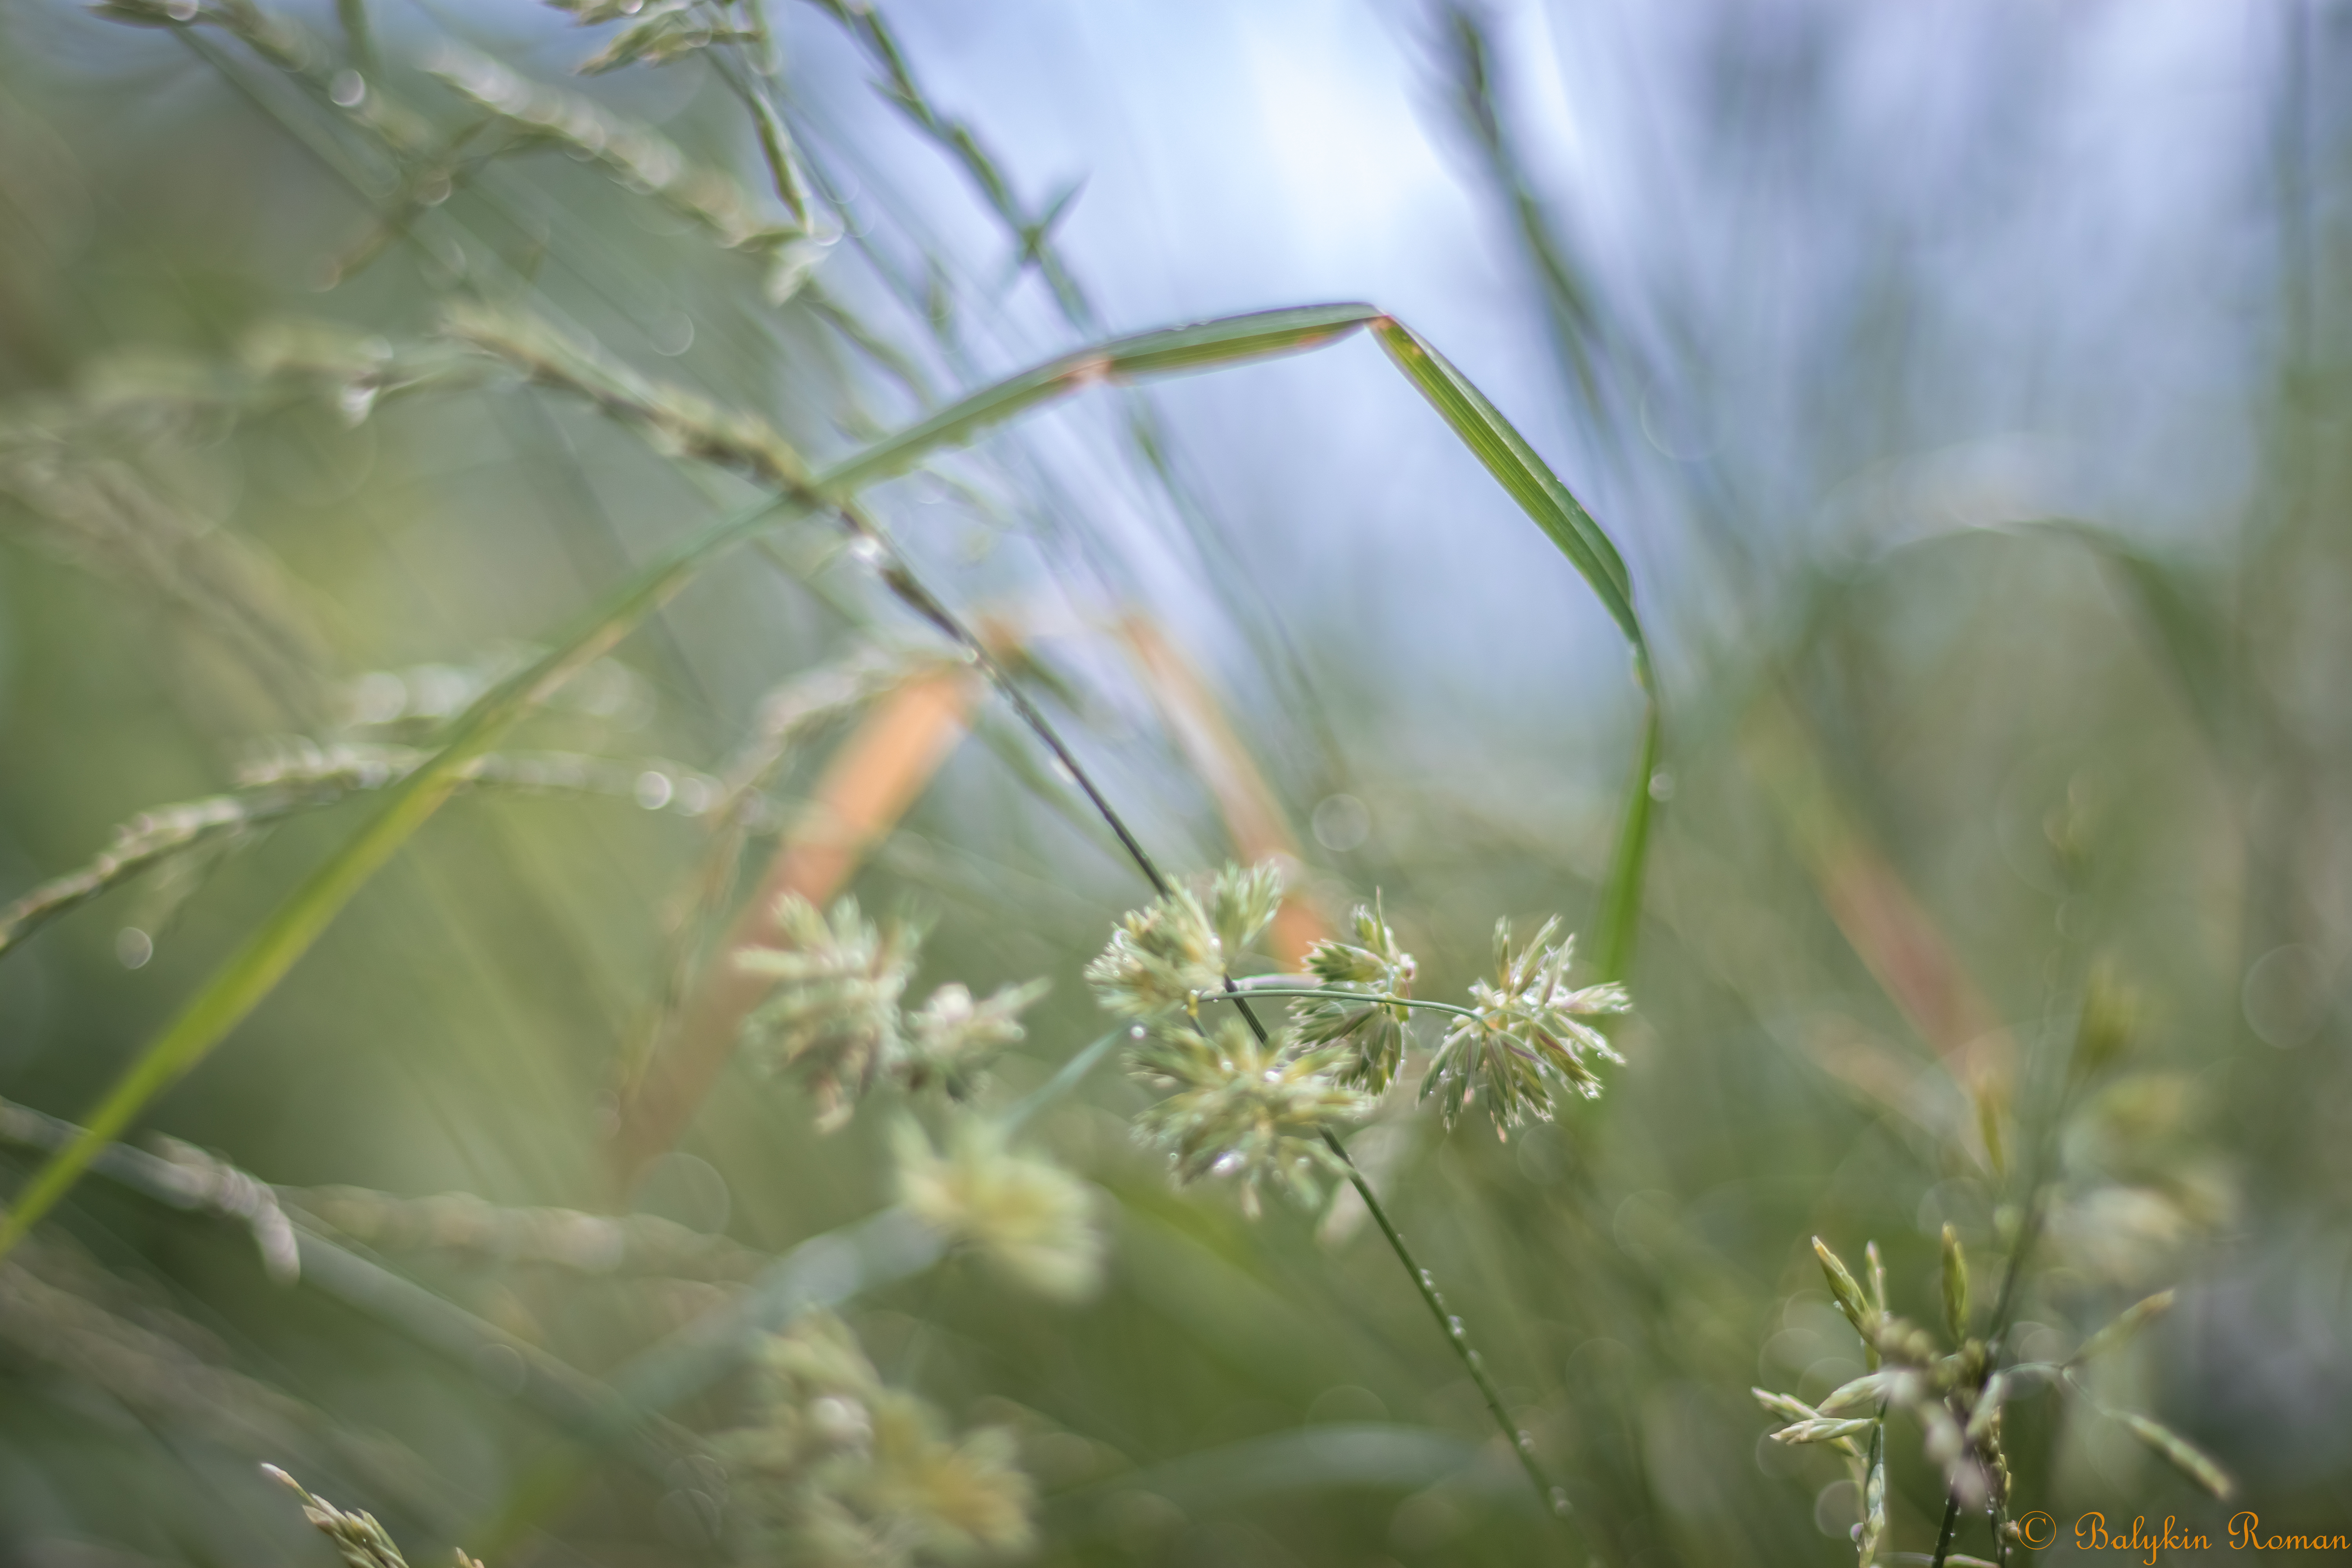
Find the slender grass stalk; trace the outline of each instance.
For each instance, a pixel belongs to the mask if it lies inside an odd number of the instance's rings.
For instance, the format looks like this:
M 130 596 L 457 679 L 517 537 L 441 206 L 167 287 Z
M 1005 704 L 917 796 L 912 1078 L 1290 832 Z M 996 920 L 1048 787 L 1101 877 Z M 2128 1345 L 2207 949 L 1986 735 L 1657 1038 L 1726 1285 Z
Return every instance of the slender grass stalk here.
M 254 1231 L 267 1259 L 278 1245 L 292 1251 L 284 1279 L 318 1289 L 464 1368 L 478 1370 L 485 1352 L 510 1353 L 520 1373 L 512 1397 L 566 1433 L 609 1432 L 625 1456 L 656 1475 L 696 1443 L 692 1435 L 551 1353 L 400 1276 L 352 1247 L 331 1237 L 295 1205 L 279 1207 L 273 1189 L 247 1173 L 216 1160 L 195 1165 L 110 1142 L 95 1154 L 89 1168 L 128 1190 L 174 1210 L 221 1216 Z M 0 1141 L 40 1148 L 71 1147 L 87 1136 L 86 1129 L 0 1100 Z M 257 1205 L 248 1194 L 274 1200 Z M 271 1223 L 285 1227 L 281 1242 Z
M 1629 973 L 1634 952 L 1656 789 L 1661 733 L 1660 711 L 1654 699 L 1645 701 L 1640 739 L 1631 776 L 1625 787 L 1620 827 L 1598 903 L 1596 971 L 1602 981 L 1623 981 Z
M 1480 1393 L 1498 1428 L 1502 1431 L 1548 1514 L 1565 1520 L 1571 1511 L 1568 1492 L 1547 1474 L 1535 1456 L 1533 1440 L 1512 1418 L 1478 1352 L 1470 1345 L 1460 1317 L 1448 1313 L 1430 1271 L 1421 1267 L 1359 1166 L 1354 1163 L 1335 1134 L 1325 1131 L 1326 1142 L 1344 1163 L 1349 1180 Z
M 1235 990 L 1223 994 L 1204 994 L 1201 1000 L 1209 1001 L 1265 997 L 1289 999 L 1328 999 L 1339 995 L 1349 1001 L 1389 1005 L 1475 1018 L 1480 1016 L 1473 1009 L 1442 1002 L 1356 990 L 1339 991 L 1330 988 L 1253 985 L 1242 981 Z
M 1931 1568 L 1946 1568 L 1947 1560 L 1956 1536 L 1960 1510 L 1959 1499 L 1957 1493 L 1948 1492 L 1946 1503 L 1937 1544 L 1931 1561 Z
M 1130 1038 L 1130 1030 L 1121 1027 L 1099 1037 L 1070 1057 L 1050 1079 L 998 1113 L 998 1123 L 1009 1135 L 1055 1100 L 1071 1090 L 1122 1042 Z
M 1536 1491 L 1540 1505 L 1550 1517 L 1565 1521 L 1570 1510 L 1566 1490 L 1548 1477 L 1534 1454 L 1532 1438 L 1513 1421 L 1458 1315 L 1448 1313 L 1432 1274 L 1416 1258 L 1362 1172 L 1336 1133 L 1326 1128 L 1321 1138 L 1344 1172 L 1431 1313 L 1442 1334 L 1480 1392 L 1486 1407 Z M 1229 974 L 1224 981 L 1224 1000 L 1231 1001 L 1262 1045 L 1269 1040 L 1268 1032 L 1236 982 Z

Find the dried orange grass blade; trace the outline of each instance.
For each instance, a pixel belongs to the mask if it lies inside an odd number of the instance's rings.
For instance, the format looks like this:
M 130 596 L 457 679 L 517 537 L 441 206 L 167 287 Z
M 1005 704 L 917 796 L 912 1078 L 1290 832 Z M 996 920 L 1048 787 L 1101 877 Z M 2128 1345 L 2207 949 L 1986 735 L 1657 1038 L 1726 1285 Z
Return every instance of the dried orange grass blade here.
M 785 895 L 796 893 L 821 908 L 845 886 L 872 846 L 896 826 L 961 738 L 982 686 L 967 669 L 940 669 L 911 679 L 881 700 L 827 765 L 807 813 L 780 845 L 757 890 L 743 906 L 667 1037 L 659 1043 L 623 1101 L 614 1163 L 625 1183 L 646 1162 L 670 1148 L 698 1110 L 736 1047 L 744 1018 L 764 995 L 770 982 L 738 969 L 730 956 L 741 948 L 778 942 L 774 910 Z
M 1294 865 L 1298 861 L 1297 842 L 1279 803 L 1196 668 L 1146 615 L 1132 612 L 1121 619 L 1118 630 L 1135 660 L 1149 690 L 1191 766 L 1216 802 L 1239 859 L 1248 865 L 1274 858 Z M 1331 934 L 1326 921 L 1296 892 L 1286 895 L 1268 933 L 1275 956 L 1287 969 L 1301 967 L 1311 947 Z
M 1827 781 L 1801 721 L 1777 694 L 1766 695 L 1752 716 L 1744 750 L 1748 764 L 1777 814 L 1834 923 L 1879 984 L 1975 1104 L 1979 1125 L 1962 1138 L 1979 1160 L 1996 1167 L 2005 1159 L 1997 1127 L 2007 1103 L 2014 1047 L 1995 1010 L 1938 928 L 1894 868 L 1853 823 Z

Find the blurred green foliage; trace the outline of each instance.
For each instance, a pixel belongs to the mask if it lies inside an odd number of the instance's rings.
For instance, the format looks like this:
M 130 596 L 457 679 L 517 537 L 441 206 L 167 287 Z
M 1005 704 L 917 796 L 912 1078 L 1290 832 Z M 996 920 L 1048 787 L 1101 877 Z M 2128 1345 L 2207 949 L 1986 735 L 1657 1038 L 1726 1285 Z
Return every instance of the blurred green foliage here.
M 1811 1401 L 1863 1371 L 1808 1238 L 1884 1249 L 1892 1307 L 1937 1321 L 1939 1237 L 1948 1225 L 1974 1258 L 1980 1313 L 2022 1231 L 2039 1236 L 2013 1306 L 2015 1355 L 2052 1360 L 2150 1292 L 2179 1302 L 2084 1376 L 2098 1401 L 2155 1412 L 2237 1479 L 2222 1505 L 2158 1464 L 2119 1424 L 2048 1392 L 2020 1400 L 2007 1433 L 2020 1509 L 2345 1529 L 2352 1483 L 2346 270 L 2327 199 L 2352 148 L 2315 109 L 2334 35 L 2308 18 L 2275 102 L 2294 132 L 2263 222 L 2282 239 L 2244 510 L 2170 539 L 2070 518 L 1980 514 L 1968 480 L 1883 438 L 1906 363 L 1870 334 L 1824 355 L 1844 421 L 1822 416 L 1809 457 L 1840 479 L 1852 537 L 1824 542 L 1689 465 L 1625 489 L 1686 527 L 1688 578 L 1638 583 L 1666 679 L 1655 823 L 1622 1053 L 1593 1103 L 1491 1137 L 1479 1119 L 1447 1131 L 1407 1089 L 1349 1140 L 1575 1510 L 1565 1534 L 1540 1515 L 1469 1382 L 1347 1191 L 1251 1218 L 1214 1183 L 1175 1191 L 1129 1120 L 1148 1102 L 1108 1067 L 1027 1123 L 1025 1136 L 1100 1190 L 1100 1293 L 1043 1300 L 867 1218 L 894 1203 L 900 1100 L 875 1089 L 838 1131 L 803 1092 L 729 1059 L 676 1148 L 638 1169 L 615 1156 L 632 1079 L 725 967 L 728 922 L 904 682 L 955 652 L 819 520 L 795 521 L 705 575 L 533 715 L 353 901 L 265 1002 L 143 1123 L 178 1142 L 98 1171 L 0 1265 L 0 1563 L 325 1562 L 328 1551 L 255 1464 L 366 1509 L 421 1563 L 457 1545 L 494 1563 L 726 1562 L 730 1479 L 696 1435 L 742 1434 L 773 1390 L 736 1368 L 632 1360 L 686 1326 L 779 1301 L 834 1301 L 854 1333 L 840 1386 L 911 1391 L 909 1451 L 1006 1428 L 1043 1563 L 1846 1562 L 1852 1485 L 1830 1456 L 1770 1444 L 1759 1384 Z M 638 565 L 753 502 L 758 464 L 440 331 L 454 299 L 557 322 L 627 384 L 751 412 L 820 464 L 1003 373 L 1102 335 L 1092 300 L 975 125 L 925 97 L 886 18 L 854 5 L 768 16 L 790 68 L 765 78 L 719 8 L 653 8 L 643 40 L 685 52 L 589 83 L 555 83 L 608 40 L 519 7 L 445 24 L 350 3 L 275 21 L 242 3 L 0 5 L 0 892 L 12 899 L 92 864 L 124 823 L 169 849 L 0 953 L 0 1095 L 78 1120 L 290 889 L 371 819 L 383 789 L 488 685 Z M 1458 999 L 1485 973 L 1492 922 L 1597 923 L 1640 719 L 1598 674 L 1545 671 L 1549 646 L 1468 605 L 1469 653 L 1399 686 L 1326 628 L 1348 619 L 1344 584 L 1256 597 L 1147 394 L 1105 389 L 875 491 L 873 514 L 980 629 L 1172 869 L 1295 856 L 1294 907 L 1328 931 L 1379 889 L 1421 996 Z M 1013 1104 L 1108 1023 L 1079 978 L 1119 914 L 1149 895 L 1068 781 L 999 700 L 852 859 L 857 897 L 929 921 L 917 992 L 1052 980 L 982 1107 Z M 1470 112 L 1469 175 L 1534 280 L 1563 401 L 1601 464 L 1638 468 L 1638 319 L 1545 205 L 1502 107 L 1507 75 L 1468 11 L 1428 30 L 1443 99 Z M 930 163 L 854 197 L 834 98 L 808 87 L 873 78 L 905 107 Z M 462 46 L 502 58 L 599 118 L 491 114 L 426 66 Z M 1891 1528 L 1901 1551 L 1926 1552 L 1943 1484 L 1900 1422 L 1890 1427 Z M 969 182 L 997 228 L 974 263 L 929 240 L 941 170 Z M 1200 605 L 1150 587 L 1179 556 L 1239 635 L 1169 657 Z M 286 1282 L 266 1243 L 275 1203 L 341 1238 Z M 672 1394 L 665 1421 L 618 1421 L 599 1379 Z M 54 1124 L 8 1118 L 11 1173 L 30 1173 Z M 1557 560 L 1561 616 L 1604 618 Z M 559 1213 L 651 1216 L 621 1237 Z M 804 231 L 773 172 L 801 160 Z

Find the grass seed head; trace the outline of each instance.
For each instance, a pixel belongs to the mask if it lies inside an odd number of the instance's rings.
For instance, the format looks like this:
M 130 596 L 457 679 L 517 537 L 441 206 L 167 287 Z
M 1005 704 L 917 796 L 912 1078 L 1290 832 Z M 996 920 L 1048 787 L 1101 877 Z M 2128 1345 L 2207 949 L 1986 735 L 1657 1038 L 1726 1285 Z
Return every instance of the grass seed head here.
M 1875 1341 L 1880 1314 L 1865 1300 L 1861 1289 L 1842 1259 L 1822 1239 L 1816 1236 L 1812 1240 L 1812 1247 L 1839 1309 L 1867 1343 Z
M 949 1244 L 971 1247 L 1012 1282 L 1047 1299 L 1074 1302 L 1089 1297 L 1100 1282 L 1103 1241 L 1094 1221 L 1094 1197 L 1087 1184 L 1042 1157 L 1013 1152 L 993 1123 L 966 1116 L 951 1126 L 944 1153 L 935 1150 L 929 1137 L 910 1120 L 900 1122 L 894 1135 L 901 1203 Z
M 1336 1047 L 1302 1048 L 1290 1030 L 1261 1042 L 1243 1022 L 1230 1019 L 1206 1033 L 1186 1028 L 1156 1034 L 1137 1049 L 1129 1064 L 1136 1076 L 1171 1093 L 1138 1118 L 1139 1130 L 1167 1151 L 1181 1184 L 1213 1175 L 1236 1178 L 1246 1212 L 1257 1213 L 1259 1187 L 1276 1185 L 1310 1205 L 1320 1196 L 1319 1176 L 1343 1172 L 1323 1136 L 1368 1114 L 1371 1100 L 1338 1083 L 1334 1075 L 1343 1053 Z
M 288 1487 L 299 1496 L 305 1519 L 331 1542 L 348 1568 L 408 1568 L 397 1546 L 375 1519 L 366 1512 L 348 1513 L 310 1493 L 282 1469 L 266 1464 L 261 1467 L 264 1474 Z
M 910 1568 L 915 1562 L 1023 1550 L 1033 1539 L 1034 1489 L 1014 1463 L 1014 1439 L 1001 1428 L 982 1427 L 952 1438 L 940 1412 L 917 1394 L 885 1385 L 848 1328 L 830 1313 L 810 1312 L 763 1344 L 759 1361 L 758 1408 L 752 1425 L 715 1436 L 710 1448 L 730 1471 L 730 1519 L 745 1559 L 790 1561 L 833 1568 Z
M 1964 1249 L 1955 1227 L 1948 1223 L 1941 1230 L 1941 1288 L 1947 1327 L 1955 1343 L 1964 1342 L 1969 1337 L 1970 1315 L 1969 1283 Z
M 1192 1008 L 1198 993 L 1221 988 L 1225 974 L 1223 949 L 1209 914 L 1189 890 L 1181 889 L 1124 917 L 1103 952 L 1084 972 L 1103 1007 L 1116 1014 L 1148 1021 Z
M 921 1009 L 907 1018 L 904 1075 L 910 1089 L 920 1089 L 936 1079 L 956 1100 L 967 1098 L 981 1069 L 1001 1050 L 1026 1037 L 1018 1015 L 1045 995 L 1048 983 L 1040 980 L 1003 986 L 983 1000 L 975 1000 L 967 986 L 950 983 L 934 992 Z
M 1329 939 L 1318 943 L 1307 956 L 1307 968 L 1323 984 L 1324 996 L 1293 1003 L 1293 1014 L 1303 1040 L 1311 1045 L 1345 1043 L 1350 1050 L 1335 1075 L 1341 1083 L 1377 1095 L 1387 1090 L 1402 1063 L 1406 1039 L 1407 1007 L 1364 999 L 1377 994 L 1410 998 L 1417 969 L 1414 958 L 1401 949 L 1376 900 L 1372 907 L 1359 906 L 1353 910 L 1354 943 Z
M 1574 990 L 1565 981 L 1573 955 L 1573 937 L 1556 942 L 1559 921 L 1547 919 L 1527 943 L 1514 942 L 1507 920 L 1497 921 L 1495 941 L 1495 979 L 1473 984 L 1472 1016 L 1458 1019 L 1446 1034 L 1422 1089 L 1423 1099 L 1437 1098 L 1441 1117 L 1449 1128 L 1482 1090 L 1499 1134 L 1528 1117 L 1550 1119 L 1553 1085 L 1563 1084 L 1587 1099 L 1598 1097 L 1601 1085 L 1588 1058 L 1596 1057 L 1622 1064 L 1622 1059 L 1585 1017 L 1626 1012 L 1631 1003 L 1622 986 L 1611 983 Z
M 1229 863 L 1215 875 L 1207 889 L 1204 903 L 1211 927 L 1215 931 L 1227 966 L 1241 957 L 1278 915 L 1283 897 L 1283 879 L 1278 865 L 1270 859 L 1247 868 Z
M 829 919 L 798 894 L 787 894 L 777 906 L 777 924 L 790 947 L 748 947 L 735 960 L 745 970 L 774 978 L 775 991 L 747 1018 L 746 1032 L 772 1069 L 797 1071 L 819 1106 L 819 1127 L 830 1131 L 847 1120 L 852 1100 L 902 1057 L 904 1034 L 899 1005 L 913 968 L 920 932 L 898 921 L 877 925 L 863 919 L 854 898 L 836 902 Z

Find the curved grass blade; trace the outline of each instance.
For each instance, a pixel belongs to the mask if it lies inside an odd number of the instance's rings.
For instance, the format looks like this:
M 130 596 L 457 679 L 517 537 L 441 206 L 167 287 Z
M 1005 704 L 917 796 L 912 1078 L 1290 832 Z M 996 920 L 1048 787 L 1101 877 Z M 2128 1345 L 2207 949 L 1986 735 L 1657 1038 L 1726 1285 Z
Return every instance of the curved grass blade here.
M 1494 477 L 1586 578 L 1635 652 L 1638 673 L 1647 689 L 1646 639 L 1632 604 L 1630 577 L 1617 549 L 1589 513 L 1490 401 L 1429 343 L 1396 319 L 1383 315 L 1371 323 L 1382 347 Z
M 987 388 L 815 477 L 814 485 L 830 498 L 842 499 L 867 485 L 902 472 L 933 449 L 967 441 L 981 430 L 1066 394 L 1096 384 L 1203 370 L 1321 346 L 1382 318 L 1370 305 L 1349 303 L 1264 311 L 1121 338 L 1065 355 Z
M 1654 813 L 1650 782 L 1657 764 L 1661 723 L 1645 635 L 1633 604 L 1630 575 L 1613 542 L 1498 409 L 1433 346 L 1399 321 L 1381 315 L 1371 327 L 1387 353 L 1494 477 L 1579 571 L 1620 628 L 1630 647 L 1645 705 L 1637 765 L 1628 784 L 1618 837 L 1600 900 L 1595 943 L 1602 979 L 1622 979 L 1631 962 Z

